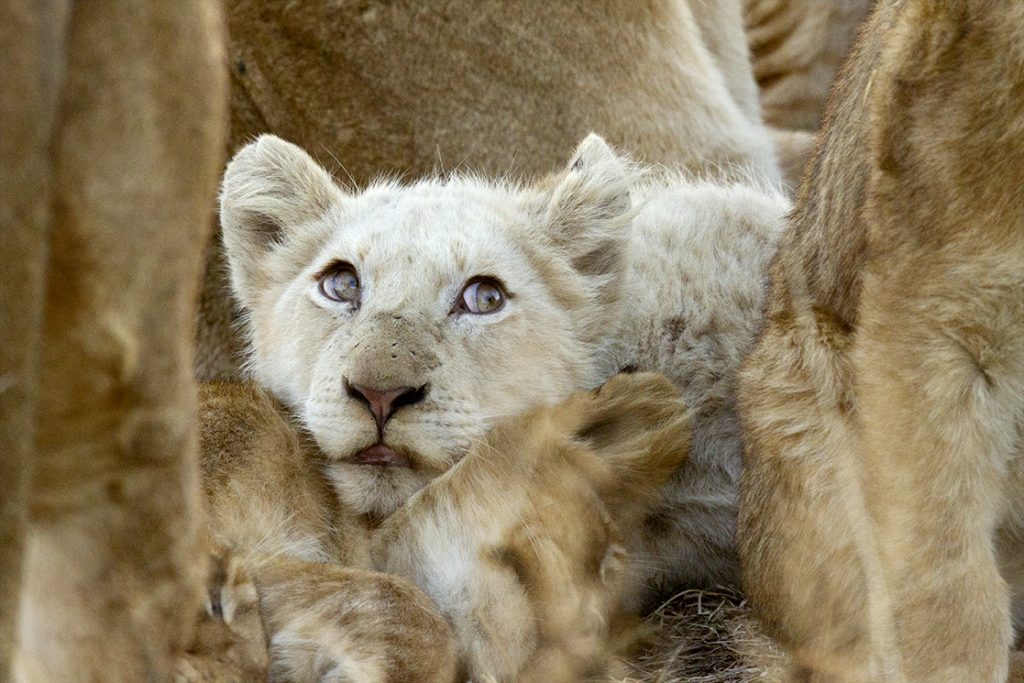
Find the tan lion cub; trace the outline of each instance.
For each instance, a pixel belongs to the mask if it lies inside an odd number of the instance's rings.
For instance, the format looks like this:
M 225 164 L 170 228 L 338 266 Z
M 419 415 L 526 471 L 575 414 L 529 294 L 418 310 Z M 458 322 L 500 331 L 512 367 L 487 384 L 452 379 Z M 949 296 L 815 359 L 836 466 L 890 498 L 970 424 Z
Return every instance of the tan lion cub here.
M 256 596 L 246 593 L 247 576 L 254 582 L 270 648 L 270 676 L 272 680 L 372 681 L 418 681 L 448 683 L 455 678 L 455 644 L 450 628 L 429 599 L 409 581 L 369 570 L 364 531 L 353 515 L 339 506 L 318 469 L 316 449 L 301 440 L 280 406 L 254 385 L 214 384 L 204 386 L 200 396 L 200 435 L 202 480 L 212 544 L 219 558 L 224 558 L 226 580 L 214 583 L 209 610 L 226 623 L 235 643 L 220 629 L 204 621 L 187 666 L 179 667 L 179 675 L 188 681 L 217 680 L 219 675 L 202 678 L 204 671 L 252 674 L 253 648 L 267 649 L 259 629 L 239 622 Z
M 446 474 L 431 482 L 388 520 L 372 539 L 376 565 L 390 574 L 369 571 L 362 525 L 336 503 L 316 468 L 320 453 L 299 439 L 279 406 L 253 385 L 214 384 L 203 387 L 201 410 L 203 480 L 212 540 L 224 559 L 225 577 L 214 585 L 210 608 L 229 628 L 205 622 L 179 677 L 187 681 L 214 680 L 223 675 L 253 675 L 265 642 L 251 609 L 256 597 L 245 575 L 253 578 L 270 647 L 270 675 L 273 680 L 453 681 L 457 656 L 474 680 L 570 681 L 606 670 L 612 658 L 627 577 L 625 539 L 636 531 L 642 518 L 660 499 L 658 489 L 683 462 L 690 447 L 690 418 L 671 382 L 656 374 L 619 375 L 598 389 L 502 422 Z M 434 601 L 403 578 L 413 579 Z
M 978 0 L 906 0 L 881 2 L 834 92 L 820 147 L 775 265 L 764 334 L 742 370 L 740 398 L 746 448 L 738 538 L 747 589 L 768 629 L 794 652 L 800 681 L 1005 682 L 1014 625 L 1024 627 L 1024 131 L 1024 4 Z

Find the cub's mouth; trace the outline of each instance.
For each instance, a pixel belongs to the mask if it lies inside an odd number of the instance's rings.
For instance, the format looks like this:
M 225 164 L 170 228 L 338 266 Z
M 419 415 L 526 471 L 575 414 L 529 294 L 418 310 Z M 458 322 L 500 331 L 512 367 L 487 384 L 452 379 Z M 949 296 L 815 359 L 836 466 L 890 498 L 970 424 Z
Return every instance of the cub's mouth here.
M 411 468 L 412 464 L 410 458 L 406 455 L 381 442 L 363 449 L 341 460 L 348 464 L 384 467 Z

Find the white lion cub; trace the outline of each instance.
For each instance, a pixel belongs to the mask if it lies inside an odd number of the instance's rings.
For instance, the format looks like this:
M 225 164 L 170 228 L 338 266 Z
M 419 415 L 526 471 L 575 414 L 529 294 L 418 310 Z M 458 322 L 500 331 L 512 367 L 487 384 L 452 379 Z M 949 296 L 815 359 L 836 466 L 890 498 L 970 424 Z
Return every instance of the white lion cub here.
M 691 456 L 664 489 L 664 499 L 631 543 L 639 595 L 652 596 L 650 588 L 737 579 L 733 536 L 741 445 L 734 407 L 735 373 L 759 326 L 765 275 L 789 207 L 783 195 L 756 182 L 715 184 L 668 173 L 647 177 L 594 134 L 584 140 L 564 170 L 533 186 L 462 176 L 421 180 L 409 185 L 383 181 L 355 194 L 343 189 L 299 147 L 265 135 L 239 152 L 226 170 L 220 214 L 235 296 L 248 317 L 251 373 L 293 410 L 327 457 L 327 474 L 341 500 L 371 520 L 387 517 L 424 484 L 447 470 L 484 436 L 495 419 L 561 400 L 575 390 L 597 386 L 625 365 L 661 373 L 672 379 L 693 411 L 694 430 Z

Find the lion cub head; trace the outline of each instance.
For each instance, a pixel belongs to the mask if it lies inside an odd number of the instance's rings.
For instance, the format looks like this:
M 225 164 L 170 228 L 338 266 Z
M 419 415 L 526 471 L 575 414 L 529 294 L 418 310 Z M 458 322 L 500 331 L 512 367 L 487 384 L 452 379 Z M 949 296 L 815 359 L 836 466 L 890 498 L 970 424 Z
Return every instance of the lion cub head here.
M 426 482 L 451 467 L 496 419 L 599 383 L 606 374 L 595 354 L 618 317 L 619 285 L 631 211 L 629 193 L 634 173 L 597 135 L 586 138 L 563 173 L 529 189 L 467 177 L 424 180 L 408 186 L 384 181 L 356 194 L 342 188 L 300 148 L 272 136 L 263 136 L 237 153 L 224 175 L 220 215 L 234 293 L 246 316 L 251 344 L 250 369 L 258 380 L 291 406 L 329 459 L 329 474 L 340 497 L 359 512 L 385 517 Z

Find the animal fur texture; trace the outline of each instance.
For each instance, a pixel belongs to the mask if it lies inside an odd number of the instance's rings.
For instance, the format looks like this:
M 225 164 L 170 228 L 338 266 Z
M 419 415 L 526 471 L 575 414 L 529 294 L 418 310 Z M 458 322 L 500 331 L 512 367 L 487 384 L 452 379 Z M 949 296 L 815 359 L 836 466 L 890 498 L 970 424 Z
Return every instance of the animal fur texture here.
M 180 680 L 201 681 L 218 674 L 247 678 L 259 667 L 259 648 L 269 646 L 271 680 L 454 681 L 457 652 L 461 679 L 563 681 L 612 673 L 631 627 L 621 606 L 628 577 L 624 543 L 660 495 L 658 488 L 687 456 L 690 443 L 690 417 L 671 382 L 654 374 L 619 375 L 595 391 L 576 393 L 560 405 L 541 407 L 498 424 L 459 464 L 424 488 L 373 533 L 338 505 L 318 471 L 316 447 L 299 438 L 283 407 L 253 385 L 209 384 L 201 392 L 203 480 L 211 540 L 221 577 L 211 581 L 209 613 L 179 669 Z M 251 620 L 256 592 L 264 629 Z
M 595 130 L 624 152 L 647 163 L 682 168 L 701 175 L 722 169 L 749 168 L 774 181 L 780 178 L 773 141 L 762 124 L 758 96 L 745 39 L 740 0 L 665 0 L 509 3 L 492 0 L 296 3 L 285 0 L 230 0 L 226 3 L 230 37 L 232 154 L 261 134 L 272 133 L 299 144 L 321 164 L 362 185 L 389 173 L 420 179 L 443 169 L 462 168 L 489 176 L 540 176 L 559 167 L 567 151 L 589 132 Z M 201 378 L 237 376 L 244 345 L 231 326 L 234 318 L 222 255 L 215 249 L 209 253 L 198 327 L 197 372 Z M 804 144 L 789 153 L 787 167 L 796 171 Z
M 198 478 L 193 428 L 194 394 L 190 353 L 197 284 L 226 133 L 227 89 L 222 18 L 215 3 L 27 2 L 11 1 L 0 6 L 0 157 L 0 266 L 3 272 L 0 367 L 0 473 L 4 487 L 0 523 L 0 680 L 165 680 L 188 637 L 201 594 Z
M 857 31 L 869 13 L 874 0 L 744 0 L 744 23 L 764 118 L 767 124 L 778 129 L 790 131 L 816 131 L 820 124 L 829 90 L 857 35 Z
M 672 379 L 695 414 L 694 446 L 690 458 L 666 487 L 666 498 L 628 541 L 635 561 L 635 607 L 677 585 L 738 580 L 733 538 L 741 447 L 734 405 L 736 372 L 759 325 L 765 270 L 783 226 L 788 200 L 756 181 L 712 183 L 672 174 L 641 180 L 637 169 L 596 136 L 589 136 L 563 171 L 531 187 L 462 176 L 421 181 L 408 186 L 381 183 L 355 195 L 344 191 L 298 147 L 267 136 L 238 153 L 225 174 L 221 216 L 235 291 L 248 319 L 252 375 L 291 409 L 325 455 L 325 471 L 341 501 L 369 519 L 386 518 L 424 484 L 451 468 L 498 420 L 599 384 L 624 366 L 658 372 Z M 464 286 L 483 274 L 502 282 L 508 304 L 491 315 L 470 315 L 457 309 Z M 387 422 L 378 424 L 353 386 L 418 388 L 416 401 L 394 412 Z M 326 298 L 320 280 L 341 262 L 357 271 L 361 295 L 358 306 Z M 379 443 L 397 452 L 409 467 L 366 466 L 359 455 Z
M 180 680 L 201 681 L 204 667 L 246 679 L 262 664 L 262 677 L 274 680 L 350 680 L 451 682 L 456 674 L 455 642 L 450 628 L 429 598 L 406 579 L 371 571 L 365 524 L 338 502 L 320 468 L 318 450 L 295 428 L 283 407 L 257 387 L 247 384 L 214 383 L 203 387 L 200 396 L 200 436 L 203 492 L 208 519 L 208 548 L 237 580 L 213 582 L 204 622 L 178 672 Z M 245 625 L 228 605 L 246 605 L 246 584 L 257 594 L 261 629 Z M 269 662 L 261 662 L 253 655 L 234 651 L 230 648 L 253 647 L 253 640 L 271 655 Z
M 1024 345 L 1024 43 L 1024 7 L 978 0 L 881 2 L 834 91 L 819 147 L 773 268 L 766 329 L 742 372 L 740 402 L 747 443 L 738 536 L 747 590 L 767 629 L 793 653 L 798 680 L 861 681 L 1005 681 L 1015 620 L 1020 629 L 1024 522 Z
M 620 374 L 592 392 L 576 393 L 559 406 L 538 408 L 499 424 L 454 467 L 411 498 L 375 535 L 372 552 L 376 566 L 414 579 L 431 596 L 454 626 L 470 680 L 571 681 L 608 675 L 615 662 L 616 641 L 628 627 L 621 604 L 628 582 L 626 543 L 660 495 L 658 490 L 686 458 L 690 444 L 690 419 L 676 389 L 662 376 L 650 374 Z

